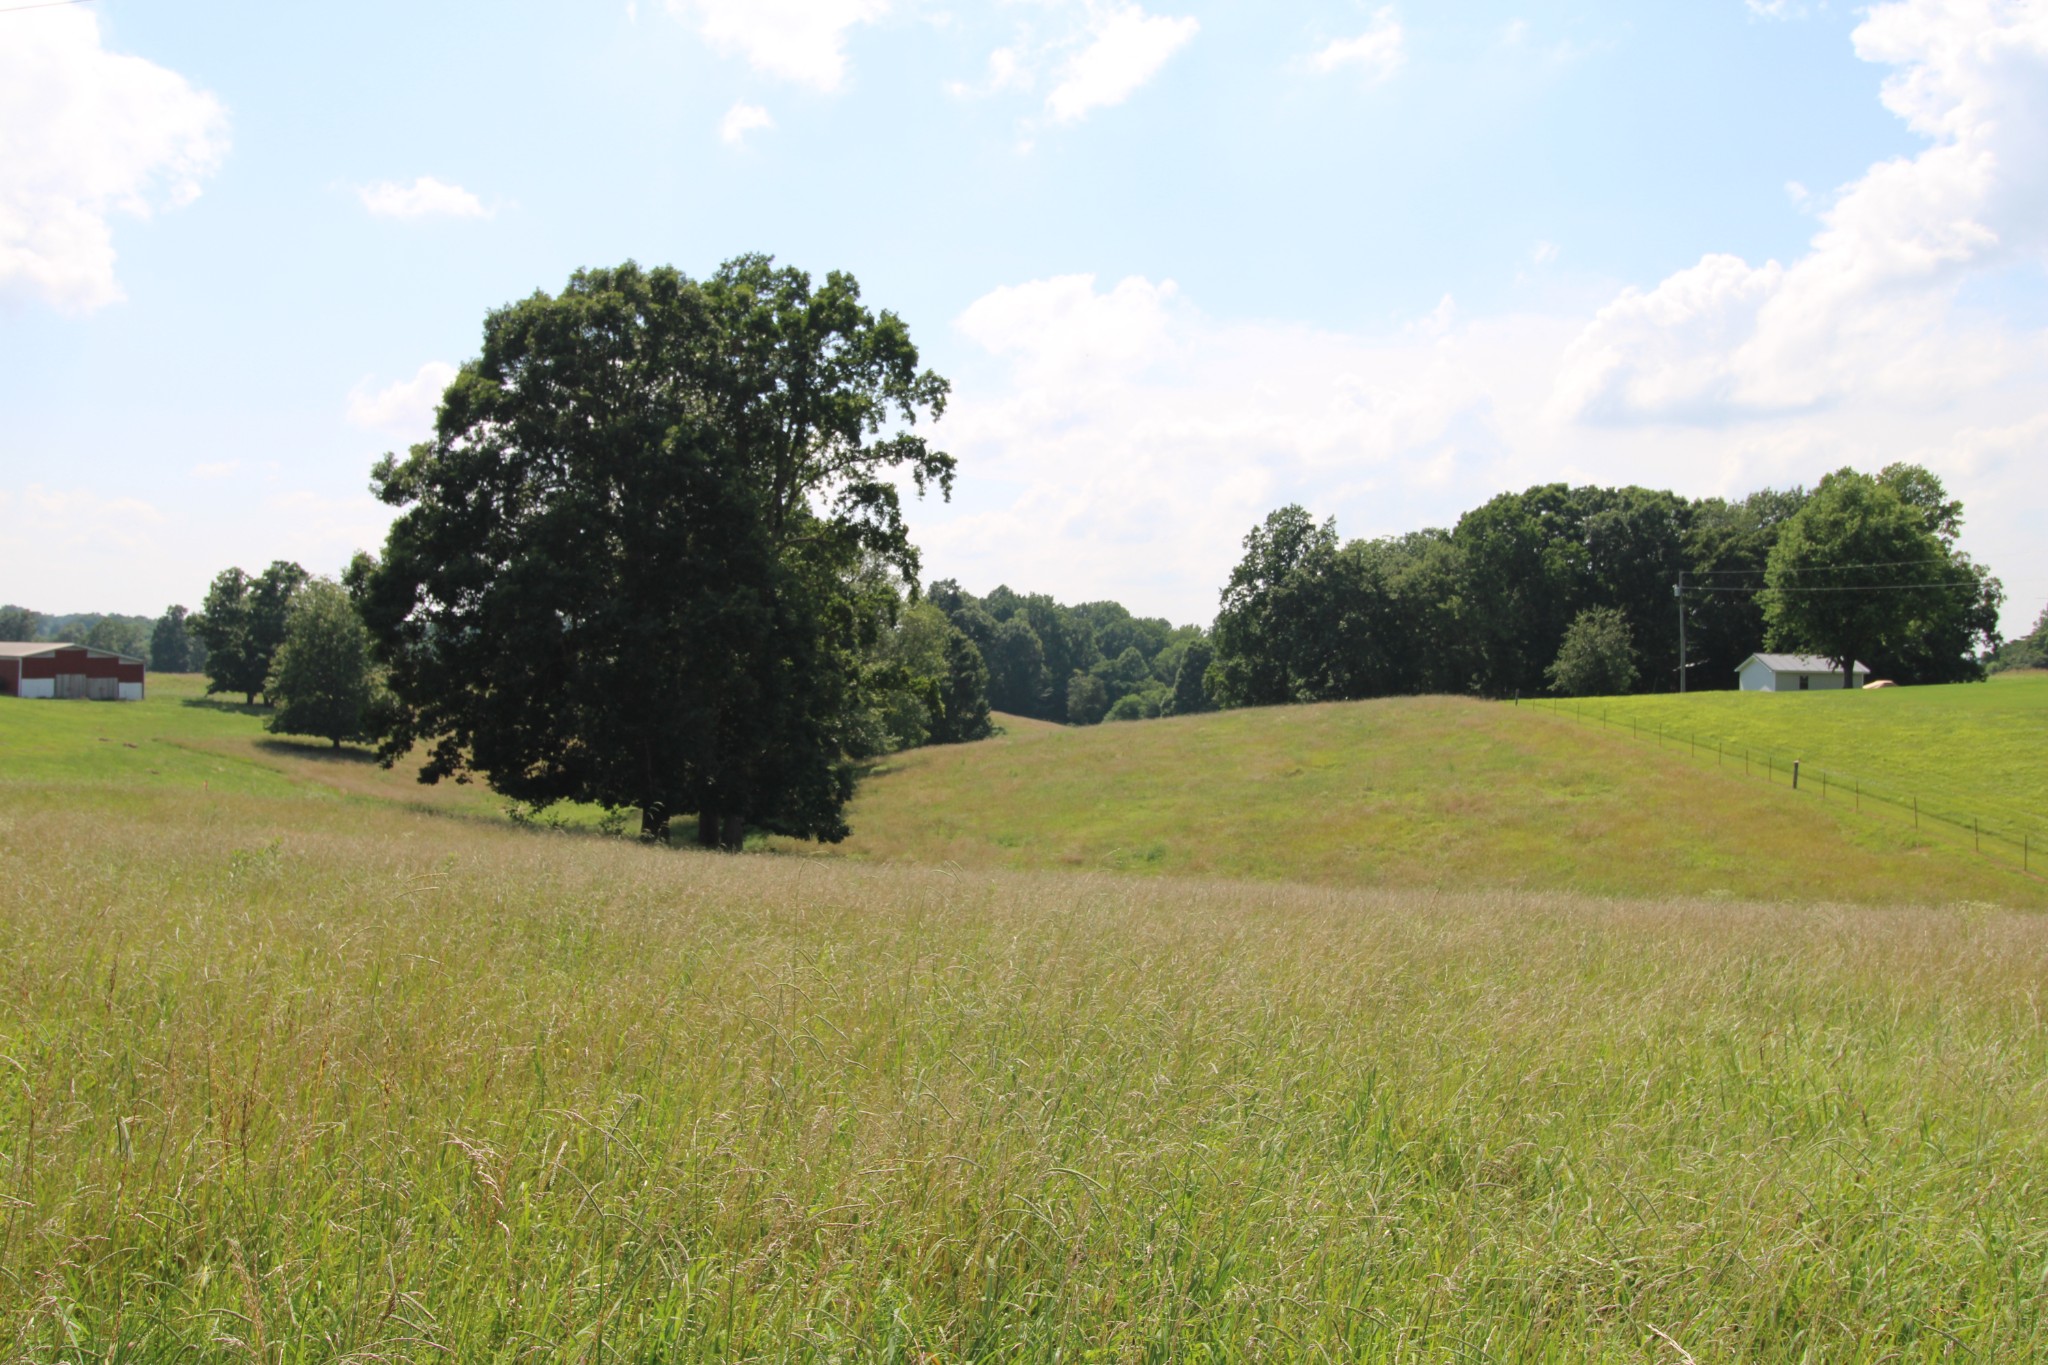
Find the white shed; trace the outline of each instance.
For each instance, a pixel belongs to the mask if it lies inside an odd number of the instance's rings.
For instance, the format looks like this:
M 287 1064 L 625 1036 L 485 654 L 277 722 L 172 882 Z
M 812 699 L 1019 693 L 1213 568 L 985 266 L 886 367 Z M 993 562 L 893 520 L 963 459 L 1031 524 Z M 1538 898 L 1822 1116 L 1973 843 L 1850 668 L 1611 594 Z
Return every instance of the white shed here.
M 1818 656 L 1758 653 L 1752 655 L 1737 668 L 1740 691 L 1781 691 L 1844 690 L 1843 670 L 1832 660 Z M 1867 666 L 1857 662 L 1854 666 L 1856 686 L 1861 687 L 1871 674 Z

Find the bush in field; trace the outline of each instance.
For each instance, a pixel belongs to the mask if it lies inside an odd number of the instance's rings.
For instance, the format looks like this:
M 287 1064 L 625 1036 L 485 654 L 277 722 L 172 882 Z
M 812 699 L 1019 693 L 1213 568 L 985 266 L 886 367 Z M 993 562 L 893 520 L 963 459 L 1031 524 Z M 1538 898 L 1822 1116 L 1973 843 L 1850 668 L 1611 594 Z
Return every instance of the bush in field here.
M 1622 612 L 1612 608 L 1590 608 L 1580 613 L 1569 626 L 1555 662 L 1545 671 L 1555 691 L 1570 696 L 1617 695 L 1628 692 L 1637 679 L 1635 653 L 1628 623 Z
M 1077 725 L 1094 725 L 1102 720 L 1110 705 L 1107 687 L 1101 678 L 1088 673 L 1076 672 L 1071 676 L 1067 689 L 1067 721 Z

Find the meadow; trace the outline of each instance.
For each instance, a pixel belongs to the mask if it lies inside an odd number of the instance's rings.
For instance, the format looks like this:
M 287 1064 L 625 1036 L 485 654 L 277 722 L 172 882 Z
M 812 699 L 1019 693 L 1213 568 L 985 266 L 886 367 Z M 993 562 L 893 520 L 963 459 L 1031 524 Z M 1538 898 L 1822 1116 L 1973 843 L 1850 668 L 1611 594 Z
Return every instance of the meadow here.
M 2008 845 L 2024 830 L 2037 848 L 2048 846 L 2048 671 L 1995 674 L 1988 683 L 1939 687 L 1772 694 L 1718 692 L 1628 697 L 1559 704 L 1564 711 L 1640 734 L 1649 730 L 1747 751 L 1779 781 L 1786 781 L 1792 760 L 1837 791 L 1857 790 L 1901 810 L 1917 800 L 1924 818 L 1940 818 L 1958 829 L 1976 820 Z
M 1250 880 L 667 851 L 583 832 L 517 828 L 473 788 L 419 795 L 403 775 L 271 748 L 249 715 L 162 703 L 0 706 L 0 1319 L 3 1350 L 22 1361 L 869 1360 L 2031 1360 L 2048 1350 L 2048 1032 L 2040 1008 L 2048 919 L 1972 897 L 1916 904 Z M 995 768 L 1071 736 L 1021 727 L 980 753 Z M 1588 744 L 1560 717 L 1535 722 Z
M 987 745 L 916 750 L 891 759 L 863 785 L 850 814 L 855 836 L 837 852 L 860 858 L 983 867 L 1113 870 L 1348 885 L 1545 890 L 1624 896 L 1701 895 L 1778 901 L 1943 902 L 1965 899 L 2048 906 L 2048 880 L 2020 873 L 2018 847 L 1980 858 L 1966 835 L 1928 822 L 1921 830 L 1874 800 L 1860 810 L 1846 786 L 1824 801 L 1818 777 L 1797 793 L 1768 781 L 1762 752 L 1749 773 L 1741 762 L 1615 721 L 1591 725 L 1570 708 L 1426 697 L 1251 710 L 1077 729 L 1023 723 Z M 1838 752 L 1912 754 L 1962 791 L 1972 772 L 1985 778 L 1984 804 L 2047 782 L 2035 735 L 2048 725 L 2048 687 L 1995 685 L 1922 690 L 1936 702 L 2014 701 L 1984 717 L 1981 732 L 1959 724 L 1953 760 L 1918 724 L 1893 736 L 1882 724 L 1892 694 L 1854 694 L 1879 703 L 1841 726 Z M 1720 696 L 1725 712 L 1790 711 L 1808 697 Z M 1611 703 L 1617 712 L 1667 699 L 1644 698 Z

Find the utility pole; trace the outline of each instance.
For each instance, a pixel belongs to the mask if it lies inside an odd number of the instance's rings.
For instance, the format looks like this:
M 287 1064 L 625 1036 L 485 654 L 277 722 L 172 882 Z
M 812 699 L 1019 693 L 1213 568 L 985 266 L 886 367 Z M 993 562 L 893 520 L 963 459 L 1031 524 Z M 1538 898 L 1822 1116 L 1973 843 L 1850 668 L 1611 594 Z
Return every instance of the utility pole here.
M 1686 627 L 1686 617 L 1683 599 L 1684 585 L 1684 573 L 1682 569 L 1678 572 L 1678 580 L 1674 587 L 1674 596 L 1677 601 L 1679 624 L 1679 692 L 1683 695 L 1687 690 L 1687 675 L 1686 656 L 1687 650 Z

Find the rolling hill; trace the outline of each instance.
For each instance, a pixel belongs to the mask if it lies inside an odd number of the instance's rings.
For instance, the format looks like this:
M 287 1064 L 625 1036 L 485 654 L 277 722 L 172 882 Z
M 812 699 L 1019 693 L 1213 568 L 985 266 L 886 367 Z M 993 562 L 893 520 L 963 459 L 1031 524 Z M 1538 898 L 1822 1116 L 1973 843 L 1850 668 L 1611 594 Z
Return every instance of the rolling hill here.
M 1930 820 L 1923 830 L 1873 801 L 1859 812 L 1851 792 L 1770 783 L 1762 756 L 1748 776 L 1737 761 L 1542 708 L 1437 697 L 1260 709 L 1085 729 L 1021 728 L 985 744 L 901 754 L 869 776 L 850 815 L 856 833 L 842 851 L 857 857 L 983 867 L 1059 867 L 1394 887 L 1565 889 L 1614 895 L 1683 894 L 1870 903 L 1971 900 L 2048 905 L 2043 881 L 1989 857 Z M 1839 742 L 1859 754 L 1939 749 L 1915 729 L 1948 705 L 1977 725 L 1955 727 L 1959 745 L 1946 763 L 1960 769 L 2032 733 L 2048 688 L 1937 689 L 1865 709 Z M 1730 698 L 1769 706 L 1786 698 Z

